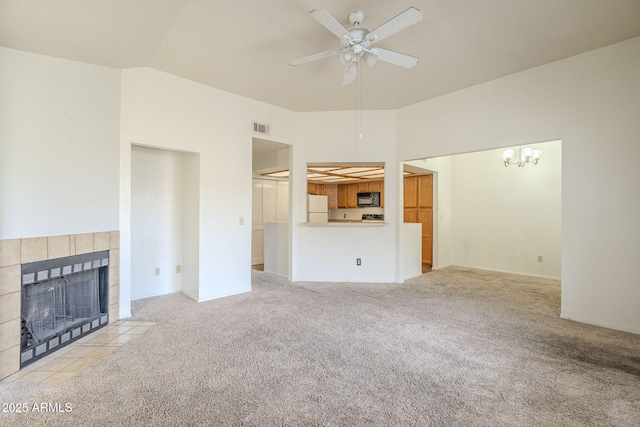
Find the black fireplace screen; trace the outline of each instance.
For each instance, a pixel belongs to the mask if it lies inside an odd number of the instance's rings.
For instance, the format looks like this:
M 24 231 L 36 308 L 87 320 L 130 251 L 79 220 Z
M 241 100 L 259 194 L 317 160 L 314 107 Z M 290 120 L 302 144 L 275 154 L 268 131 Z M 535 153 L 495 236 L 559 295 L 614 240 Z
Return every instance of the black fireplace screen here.
M 65 345 L 70 343 L 91 332 L 108 324 L 108 251 L 93 253 L 26 264 L 22 265 L 22 313 L 21 336 L 21 366 L 24 366 Z

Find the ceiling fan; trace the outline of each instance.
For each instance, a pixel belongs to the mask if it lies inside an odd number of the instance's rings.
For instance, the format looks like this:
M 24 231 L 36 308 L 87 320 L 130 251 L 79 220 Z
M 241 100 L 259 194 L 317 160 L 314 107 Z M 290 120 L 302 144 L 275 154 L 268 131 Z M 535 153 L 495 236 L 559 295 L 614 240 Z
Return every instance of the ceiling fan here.
M 342 63 L 346 66 L 342 84 L 349 85 L 355 80 L 358 69 L 358 64 L 364 61 L 369 67 L 373 66 L 378 59 L 382 61 L 397 65 L 406 68 L 411 68 L 417 64 L 419 58 L 378 47 L 372 47 L 372 45 L 420 21 L 423 17 L 422 13 L 416 7 L 411 7 L 403 12 L 371 31 L 360 26 L 364 18 L 364 13 L 360 11 L 354 11 L 349 16 L 349 20 L 353 27 L 348 29 L 344 28 L 337 20 L 324 9 L 312 10 L 309 14 L 321 24 L 340 39 L 342 47 L 291 61 L 289 65 L 296 66 L 333 56 L 339 55 Z

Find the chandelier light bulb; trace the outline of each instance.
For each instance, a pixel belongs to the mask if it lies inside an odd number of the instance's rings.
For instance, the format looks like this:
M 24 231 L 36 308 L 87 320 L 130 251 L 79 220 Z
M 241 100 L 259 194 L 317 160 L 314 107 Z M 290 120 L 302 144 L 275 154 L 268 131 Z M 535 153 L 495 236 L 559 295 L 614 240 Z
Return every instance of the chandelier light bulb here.
M 513 158 L 515 154 L 514 150 L 510 149 L 506 149 L 502 154 L 502 157 L 503 161 L 508 162 L 513 159 Z

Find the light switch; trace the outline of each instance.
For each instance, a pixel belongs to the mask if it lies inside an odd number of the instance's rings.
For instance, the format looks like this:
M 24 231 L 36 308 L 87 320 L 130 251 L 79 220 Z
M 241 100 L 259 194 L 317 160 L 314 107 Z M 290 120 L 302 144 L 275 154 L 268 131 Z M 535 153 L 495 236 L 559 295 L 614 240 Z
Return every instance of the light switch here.
M 239 220 L 239 225 L 244 225 L 244 217 L 240 217 Z

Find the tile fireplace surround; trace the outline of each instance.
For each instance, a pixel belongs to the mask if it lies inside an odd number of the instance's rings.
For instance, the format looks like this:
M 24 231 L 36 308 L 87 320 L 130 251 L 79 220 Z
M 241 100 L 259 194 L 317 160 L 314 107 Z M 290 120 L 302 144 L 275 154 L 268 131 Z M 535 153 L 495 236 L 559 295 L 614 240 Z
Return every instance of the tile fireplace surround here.
M 109 250 L 109 323 L 119 320 L 119 231 L 102 232 L 31 238 L 0 240 L 0 380 L 20 370 L 20 338 L 21 296 L 21 265 L 28 263 L 100 251 Z

